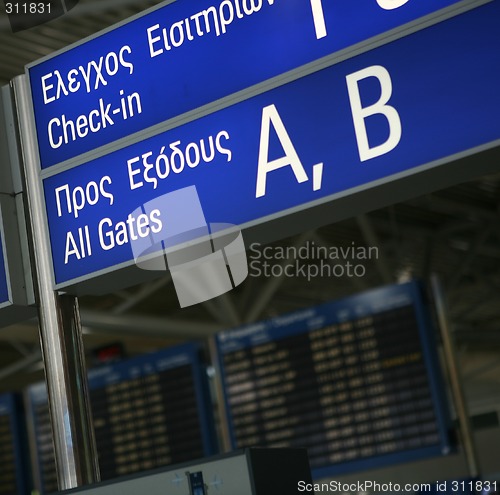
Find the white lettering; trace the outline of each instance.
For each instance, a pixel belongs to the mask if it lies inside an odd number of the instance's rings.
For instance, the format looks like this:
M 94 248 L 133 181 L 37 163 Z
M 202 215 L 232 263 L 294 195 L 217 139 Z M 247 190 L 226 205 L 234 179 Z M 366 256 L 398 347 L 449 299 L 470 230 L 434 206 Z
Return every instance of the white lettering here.
M 153 58 L 163 53 L 164 50 L 162 49 L 155 50 L 153 45 L 162 38 L 159 36 L 153 38 L 151 34 L 154 31 L 159 30 L 160 26 L 161 25 L 157 24 L 153 26 L 152 26 L 147 29 L 148 42 L 150 53 L 150 57 Z
M 94 110 L 90 112 L 89 117 L 89 123 L 91 132 L 95 133 L 99 131 L 100 129 L 100 125 L 99 123 L 95 124 L 94 119 L 94 117 L 99 117 L 99 112 L 98 110 Z
M 129 180 L 130 188 L 132 190 L 140 187 L 144 185 L 142 181 L 138 182 L 135 182 L 134 177 L 136 175 L 141 174 L 141 170 L 139 169 L 132 169 L 132 165 L 140 161 L 140 157 L 136 157 L 132 158 L 127 161 Z
M 118 117 L 126 120 L 142 113 L 142 105 L 139 93 L 136 92 L 122 97 L 120 101 L 120 107 L 114 109 L 111 103 L 106 103 L 101 97 L 99 100 L 99 107 L 91 110 L 88 115 L 85 114 L 77 116 L 75 120 L 68 119 L 64 113 L 59 117 L 55 117 L 50 120 L 47 126 L 47 131 L 49 143 L 52 149 L 56 149 L 69 142 L 84 138 L 89 135 L 89 128 L 92 133 L 96 133 L 103 129 L 115 124 Z M 122 90 L 119 95 L 124 95 Z
M 87 205 L 93 206 L 97 204 L 101 198 L 107 198 L 110 205 L 113 205 L 114 197 L 110 192 L 105 190 L 105 182 L 109 185 L 112 183 L 110 176 L 105 176 L 100 179 L 99 183 L 92 181 L 88 182 L 85 187 L 77 186 L 71 190 L 68 184 L 55 188 L 55 193 L 58 216 L 61 217 L 65 212 L 74 214 L 77 219 L 80 211 Z M 66 202 L 66 208 L 63 208 L 65 202 L 61 200 L 62 192 L 65 192 Z
M 187 40 L 192 41 L 197 37 L 201 37 L 213 32 L 218 36 L 226 34 L 228 30 L 228 26 L 238 19 L 256 14 L 264 8 L 264 0 L 222 0 L 218 6 L 210 6 L 204 10 L 196 12 L 190 16 L 166 26 L 156 24 L 147 28 L 147 38 L 150 56 L 152 58 L 183 45 Z M 321 0 L 311 0 L 314 4 L 314 13 L 318 12 L 316 5 L 318 3 L 322 15 Z M 274 0 L 266 0 L 269 6 L 274 5 Z M 320 30 L 320 20 L 318 16 L 317 25 Z
M 72 211 L 71 203 L 70 198 L 69 187 L 67 183 L 66 185 L 55 188 L 56 204 L 57 202 L 58 217 L 62 216 L 61 204 L 59 195 L 60 191 L 65 191 L 66 195 L 66 205 L 68 213 L 71 213 Z
M 107 76 L 111 77 L 116 75 L 121 67 L 127 69 L 131 75 L 134 69 L 133 64 L 124 58 L 125 53 L 131 54 L 132 50 L 127 44 L 121 47 L 118 53 L 112 51 L 101 57 L 95 60 L 90 60 L 86 64 L 71 68 L 66 72 L 62 73 L 58 70 L 44 75 L 40 78 L 44 103 L 47 104 L 64 97 L 77 92 L 81 89 L 88 93 L 108 84 Z M 148 37 L 150 44 L 160 38 L 151 38 L 150 32 L 160 25 L 148 28 Z
M 317 40 L 327 36 L 327 34 L 324 15 L 322 3 L 322 0 L 310 0 L 311 4 L 312 11 L 315 30 Z
M 44 104 L 47 104 L 53 101 L 55 101 L 55 96 L 48 98 L 47 95 L 48 90 L 52 89 L 55 86 L 52 84 L 46 85 L 45 82 L 47 79 L 51 78 L 53 74 L 49 73 L 41 77 L 42 87 L 44 99 Z
M 87 118 L 85 115 L 81 115 L 77 118 L 76 123 L 76 129 L 78 136 L 82 138 L 86 136 L 88 133 L 88 123 Z
M 380 156 L 389 152 L 397 146 L 401 138 L 402 132 L 401 120 L 397 111 L 395 108 L 387 104 L 391 97 L 392 93 L 392 82 L 389 72 L 382 66 L 371 66 L 346 76 L 348 90 L 359 154 L 361 161 L 365 161 Z M 384 115 L 389 125 L 389 136 L 384 143 L 371 147 L 368 140 L 365 119 L 376 114 Z M 379 100 L 375 103 L 366 107 L 362 106 L 358 82 L 369 77 L 375 77 L 380 82 L 381 92 Z
M 115 245 L 113 236 L 112 232 L 103 233 L 104 226 L 106 225 L 109 227 L 113 225 L 112 221 L 108 218 L 105 218 L 99 222 L 98 229 L 99 239 L 102 250 L 108 250 L 112 249 Z
M 58 127 L 62 126 L 61 125 L 60 121 L 58 118 L 54 118 L 49 121 L 48 128 L 48 132 L 49 142 L 52 148 L 56 149 L 62 145 L 63 141 L 62 135 L 58 137 L 60 138 L 56 141 L 54 141 L 53 128 L 54 125 Z
M 76 256 L 79 261 L 81 258 L 81 256 L 79 251 L 72 233 L 68 231 L 67 235 L 65 253 L 65 264 L 67 264 L 69 259 L 69 256 L 74 255 Z
M 256 198 L 266 195 L 266 184 L 267 174 L 270 172 L 286 166 L 291 166 L 297 182 L 301 183 L 308 180 L 308 178 L 290 138 L 274 104 L 263 108 L 260 138 L 256 191 Z M 274 160 L 268 161 L 270 133 L 270 124 L 272 123 L 285 153 L 283 157 Z
M 386 10 L 391 10 L 396 9 L 406 4 L 409 0 L 377 0 L 378 5 L 382 8 Z
M 66 97 L 68 94 L 68 92 L 65 86 L 64 82 L 60 73 L 58 70 L 55 70 L 54 73 L 55 74 L 57 78 L 58 83 L 57 81 L 56 99 L 59 99 L 61 96 L 61 91 Z
M 100 221 L 98 227 L 98 233 L 100 245 L 103 250 L 108 250 L 112 249 L 116 246 L 120 246 L 139 239 L 148 237 L 151 232 L 157 234 L 162 230 L 163 226 L 160 216 L 161 214 L 160 210 L 156 209 L 147 214 L 139 214 L 136 218 L 130 213 L 125 221 L 119 221 L 114 225 L 110 218 L 105 218 Z

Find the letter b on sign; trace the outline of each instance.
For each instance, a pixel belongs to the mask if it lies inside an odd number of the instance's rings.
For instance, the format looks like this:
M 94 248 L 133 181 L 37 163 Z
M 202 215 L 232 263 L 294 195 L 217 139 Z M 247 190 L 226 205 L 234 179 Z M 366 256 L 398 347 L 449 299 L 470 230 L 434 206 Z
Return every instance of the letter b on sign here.
M 389 72 L 383 66 L 371 66 L 346 76 L 346 79 L 354 126 L 360 158 L 362 162 L 385 154 L 394 149 L 398 144 L 401 138 L 402 132 L 401 121 L 398 113 L 396 109 L 388 103 L 392 95 L 392 82 Z M 380 115 L 386 119 L 389 127 L 389 134 L 385 142 L 371 147 L 368 140 L 368 135 L 366 127 L 366 119 L 371 116 Z M 380 86 L 380 95 L 377 101 L 370 105 L 363 107 L 361 100 L 359 84 L 361 81 L 369 78 L 376 78 Z
M 14 2 L 10 0 L 4 0 L 5 10 L 8 16 L 12 31 L 16 32 L 31 28 L 49 21 L 61 16 L 78 4 L 78 0 L 51 0 L 27 2 Z

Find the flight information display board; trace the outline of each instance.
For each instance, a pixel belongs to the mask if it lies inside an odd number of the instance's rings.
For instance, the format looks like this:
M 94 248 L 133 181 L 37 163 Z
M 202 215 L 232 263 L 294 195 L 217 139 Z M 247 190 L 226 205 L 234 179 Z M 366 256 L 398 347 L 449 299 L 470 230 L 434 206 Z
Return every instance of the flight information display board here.
M 215 453 L 213 426 L 205 369 L 201 363 L 199 345 L 188 344 L 89 371 L 89 382 L 90 396 L 101 476 L 103 480 L 198 458 Z M 57 483 L 45 384 L 39 384 L 30 388 L 29 393 L 36 443 L 39 487 L 45 494 L 57 490 Z
M 385 465 L 449 452 L 449 422 L 430 323 L 418 284 L 411 283 L 377 289 L 348 298 L 218 334 L 216 341 L 227 423 L 227 440 L 231 449 L 250 446 L 273 447 L 307 447 L 314 478 Z
M 1 394 L 0 400 L 0 495 L 27 495 L 26 484 L 28 475 L 24 455 L 24 436 L 21 429 L 23 415 L 20 409 L 20 404 L 17 397 L 12 394 Z

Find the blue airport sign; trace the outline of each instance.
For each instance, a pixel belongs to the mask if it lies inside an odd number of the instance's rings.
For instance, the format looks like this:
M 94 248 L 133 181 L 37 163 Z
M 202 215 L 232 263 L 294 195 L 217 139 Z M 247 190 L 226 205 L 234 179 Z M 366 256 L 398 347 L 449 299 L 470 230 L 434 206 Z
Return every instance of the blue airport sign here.
M 18 223 L 18 213 L 22 203 L 18 202 L 17 207 L 15 199 L 6 194 L 0 194 L 0 329 L 14 323 L 32 318 L 36 315 L 33 298 L 33 293 L 30 275 L 27 271 L 30 265 L 24 265 L 25 261 Z
M 373 38 L 447 7 L 471 8 L 488 0 L 359 0 L 355 1 L 327 0 L 179 0 L 156 8 L 108 31 L 31 64 L 27 69 L 31 87 L 41 163 L 44 169 L 175 117 L 344 49 Z
M 27 254 L 26 230 L 24 224 L 24 211 L 19 172 L 18 152 L 16 143 L 12 139 L 15 133 L 14 116 L 14 111 L 10 98 L 10 86 L 3 86 L 0 90 L 0 328 L 21 320 L 30 318 L 36 315 L 35 307 L 28 307 L 34 304 L 30 265 Z
M 11 303 L 9 291 L 7 270 L 5 260 L 3 234 L 0 233 L 0 308 L 6 305 L 10 305 Z
M 56 282 L 58 288 L 73 286 L 88 279 L 134 264 L 134 241 L 161 247 L 161 240 L 169 237 L 169 229 L 183 214 L 183 206 L 163 210 L 157 200 L 167 194 L 195 186 L 207 222 L 227 222 L 245 229 L 324 204 L 336 205 L 343 198 L 387 184 L 402 184 L 409 176 L 411 180 L 404 193 L 395 188 L 385 202 L 408 198 L 464 179 L 462 165 L 455 160 L 498 147 L 500 136 L 498 117 L 500 110 L 500 63 L 496 63 L 500 49 L 500 1 L 496 0 L 463 14 L 191 122 L 64 171 L 48 170 L 43 181 Z M 445 182 L 417 179 L 427 173 L 446 169 Z M 477 160 L 465 173 L 470 178 L 481 172 L 481 163 Z
M 21 244 L 17 213 L 22 204 L 15 205 L 16 201 L 9 195 L 0 193 L 0 329 L 14 323 L 34 317 L 36 313 L 34 306 L 33 295 L 30 275 L 27 271 L 30 266 L 24 266 L 23 251 Z

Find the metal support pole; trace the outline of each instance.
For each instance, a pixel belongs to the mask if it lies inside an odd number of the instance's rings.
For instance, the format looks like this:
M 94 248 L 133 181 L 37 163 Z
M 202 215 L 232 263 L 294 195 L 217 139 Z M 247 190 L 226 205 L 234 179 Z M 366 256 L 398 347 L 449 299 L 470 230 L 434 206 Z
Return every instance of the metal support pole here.
M 463 445 L 470 476 L 476 478 L 479 474 L 479 464 L 467 407 L 458 369 L 455 345 L 451 333 L 451 326 L 449 320 L 444 294 L 439 279 L 434 273 L 431 277 L 431 284 L 442 338 L 445 357 L 449 374 L 453 396 L 460 428 Z
M 99 475 L 96 449 L 91 417 L 80 320 L 77 299 L 71 296 L 62 296 L 53 290 L 54 282 L 42 184 L 40 179 L 36 135 L 31 109 L 30 92 L 26 76 L 18 76 L 12 83 L 16 103 L 24 174 L 24 190 L 26 195 L 28 234 L 31 242 L 32 258 L 34 262 L 41 344 L 47 385 L 59 489 L 63 490 L 98 481 Z

